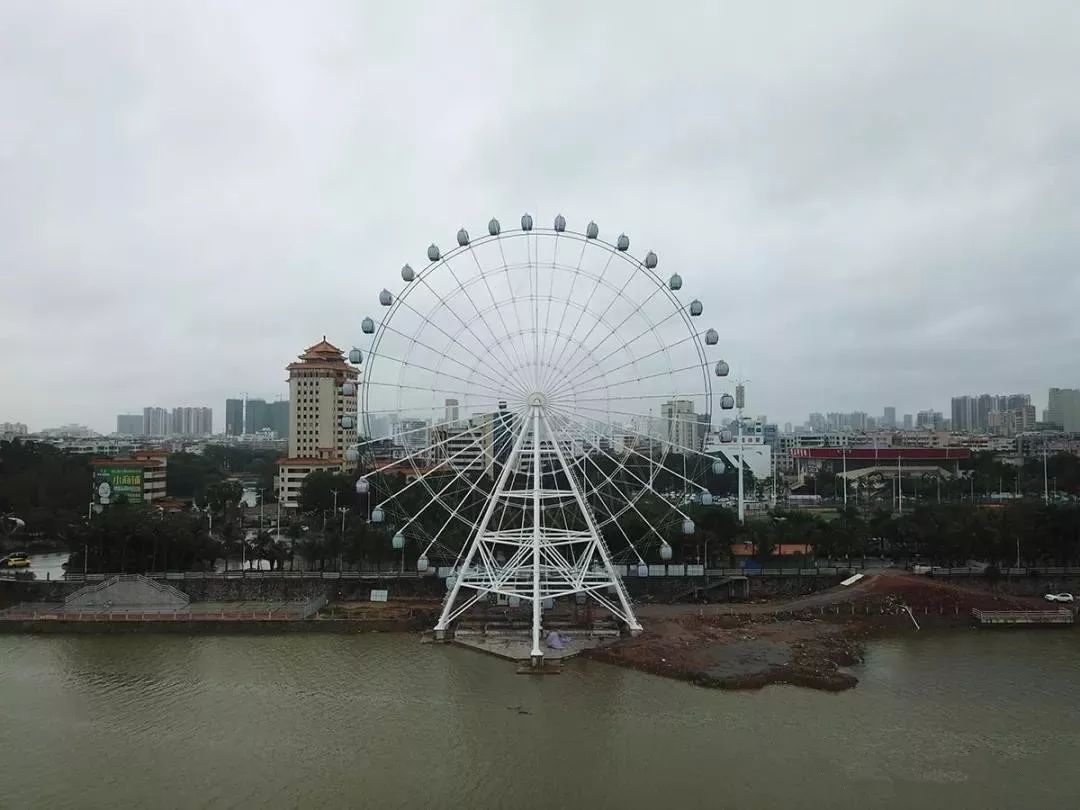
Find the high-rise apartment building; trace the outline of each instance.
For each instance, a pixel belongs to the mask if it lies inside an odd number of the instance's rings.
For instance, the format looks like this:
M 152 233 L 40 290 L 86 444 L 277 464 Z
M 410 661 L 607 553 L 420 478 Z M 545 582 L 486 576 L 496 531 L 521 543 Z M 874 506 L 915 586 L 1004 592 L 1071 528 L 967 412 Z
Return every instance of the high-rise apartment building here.
M 143 410 L 143 424 L 142 435 L 152 437 L 163 437 L 167 435 L 171 427 L 169 413 L 165 408 L 155 407 L 145 407 Z
M 28 428 L 25 423 L 17 422 L 2 422 L 0 425 L 0 435 L 19 436 L 23 436 L 28 435 Z
M 966 395 L 951 398 L 951 426 L 954 431 L 974 432 L 978 423 L 976 398 Z
M 931 410 L 919 411 L 916 416 L 915 423 L 916 428 L 922 429 L 941 430 L 943 427 L 944 418 L 942 413 L 938 411 L 930 409 Z
M 226 399 L 225 420 L 225 434 L 229 436 L 239 436 L 243 434 L 244 422 L 244 403 L 242 399 L 234 398 Z
M 665 401 L 661 406 L 660 440 L 671 445 L 671 452 L 679 453 L 684 452 L 683 448 L 692 451 L 700 451 L 704 444 L 705 430 L 702 422 L 696 414 L 693 400 L 680 400 Z
M 205 407 L 195 407 L 185 406 L 173 408 L 169 421 L 169 435 L 181 437 L 200 437 L 212 435 L 212 409 Z
M 289 423 L 290 419 L 289 414 L 290 409 L 288 400 L 278 400 L 267 405 L 268 423 L 270 428 L 278 438 L 289 438 Z
M 245 407 L 244 434 L 253 434 L 271 427 L 270 422 L 270 415 L 268 405 L 265 399 L 257 398 L 250 398 L 246 400 Z
M 903 430 L 908 431 L 913 430 L 914 426 L 914 420 L 912 414 L 904 414 L 903 419 Z
M 896 413 L 896 408 L 892 406 L 886 406 L 882 417 L 881 426 L 885 428 L 894 428 L 897 426 Z
M 326 341 L 325 336 L 322 341 L 310 347 L 287 367 L 289 374 L 289 434 L 288 457 L 279 461 L 279 496 L 284 507 L 297 508 L 301 484 L 309 473 L 321 470 L 339 470 L 343 468 L 346 448 L 356 443 L 356 426 L 346 428 L 341 425 L 343 416 L 356 417 L 356 394 L 344 394 L 343 385 L 347 382 L 356 382 L 359 378 L 359 370 L 347 363 L 341 350 Z
M 142 414 L 118 414 L 117 421 L 116 433 L 125 436 L 138 436 L 144 434 L 144 419 Z
M 393 432 L 394 438 L 396 443 L 412 452 L 416 452 L 431 444 L 429 440 L 429 424 L 427 420 L 409 419 L 402 419 L 396 423 Z
M 1066 389 L 1053 387 L 1048 390 L 1048 406 L 1045 412 L 1044 421 L 1058 425 L 1066 432 L 1080 432 L 1080 389 Z
M 445 407 L 445 420 L 448 422 L 455 422 L 459 420 L 460 416 L 459 403 L 457 399 L 447 398 L 444 403 Z

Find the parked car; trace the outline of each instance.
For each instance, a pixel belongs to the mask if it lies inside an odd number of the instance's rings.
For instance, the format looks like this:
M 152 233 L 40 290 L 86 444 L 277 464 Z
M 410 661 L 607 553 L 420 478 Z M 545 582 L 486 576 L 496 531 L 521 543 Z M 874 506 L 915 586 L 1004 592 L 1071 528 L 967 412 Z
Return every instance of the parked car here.
M 6 556 L 0 558 L 0 568 L 8 568 L 13 569 L 26 568 L 30 566 L 31 562 L 27 553 L 23 552 L 14 552 Z
M 1045 601 L 1060 603 L 1073 603 L 1074 599 L 1073 595 L 1069 593 L 1056 593 L 1058 594 L 1049 593 L 1044 596 Z

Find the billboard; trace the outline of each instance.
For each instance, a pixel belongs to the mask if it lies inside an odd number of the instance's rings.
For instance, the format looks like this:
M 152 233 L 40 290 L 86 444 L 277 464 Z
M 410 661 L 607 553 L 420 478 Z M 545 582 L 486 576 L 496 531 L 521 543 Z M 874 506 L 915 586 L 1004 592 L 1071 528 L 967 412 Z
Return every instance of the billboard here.
M 120 495 L 124 495 L 129 503 L 143 503 L 143 469 L 136 467 L 100 467 L 95 469 L 94 478 L 95 500 L 102 505 L 107 505 L 115 502 Z

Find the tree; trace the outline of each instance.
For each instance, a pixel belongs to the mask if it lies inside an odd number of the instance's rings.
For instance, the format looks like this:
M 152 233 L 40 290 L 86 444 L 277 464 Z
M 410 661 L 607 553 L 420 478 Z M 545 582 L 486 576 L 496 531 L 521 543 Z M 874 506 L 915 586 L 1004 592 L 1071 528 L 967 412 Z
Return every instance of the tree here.
M 243 488 L 239 481 L 232 480 L 222 480 L 207 487 L 206 496 L 210 507 L 215 513 L 227 515 L 239 502 L 243 494 Z
M 333 509 L 335 505 L 334 493 L 337 492 L 336 506 L 345 506 L 349 504 L 354 496 L 353 484 L 349 477 L 342 474 L 326 471 L 315 471 L 306 476 L 302 483 L 299 500 L 301 512 L 313 512 Z

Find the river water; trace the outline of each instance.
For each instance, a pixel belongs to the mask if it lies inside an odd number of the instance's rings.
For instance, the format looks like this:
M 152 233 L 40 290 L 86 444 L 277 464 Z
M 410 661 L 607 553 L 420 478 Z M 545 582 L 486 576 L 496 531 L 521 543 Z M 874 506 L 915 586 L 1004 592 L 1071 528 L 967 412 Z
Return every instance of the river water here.
M 519 677 L 508 662 L 453 647 L 421 644 L 409 635 L 156 636 L 0 637 L 0 808 L 246 808 L 250 807 L 497 808 L 605 807 L 634 808 L 1027 808 L 1080 807 L 1080 636 L 1071 631 L 1015 632 L 958 631 L 872 643 L 856 689 L 836 695 L 780 686 L 749 694 L 712 691 L 594 662 L 576 661 L 561 676 Z

